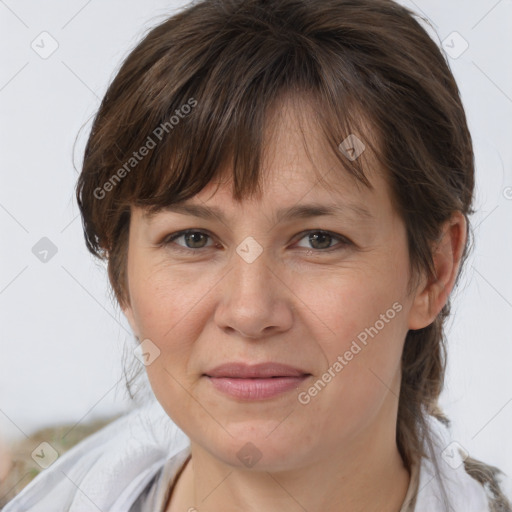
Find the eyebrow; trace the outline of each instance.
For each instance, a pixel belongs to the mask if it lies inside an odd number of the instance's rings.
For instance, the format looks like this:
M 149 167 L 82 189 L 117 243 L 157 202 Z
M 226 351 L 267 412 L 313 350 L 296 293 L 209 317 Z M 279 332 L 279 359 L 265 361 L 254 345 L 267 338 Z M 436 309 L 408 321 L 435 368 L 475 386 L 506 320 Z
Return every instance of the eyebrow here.
M 375 218 L 368 209 L 360 205 L 354 203 L 334 204 L 326 205 L 319 203 L 311 203 L 309 204 L 302 204 L 277 210 L 275 217 L 276 222 L 281 222 L 293 219 L 303 219 L 322 216 L 354 216 L 369 220 L 374 220 Z M 160 212 L 168 212 L 194 216 L 200 218 L 211 220 L 217 219 L 224 223 L 227 222 L 226 214 L 219 208 L 214 206 L 210 207 L 198 204 L 182 202 L 166 206 L 155 213 L 146 213 L 142 216 L 149 220 L 155 215 Z

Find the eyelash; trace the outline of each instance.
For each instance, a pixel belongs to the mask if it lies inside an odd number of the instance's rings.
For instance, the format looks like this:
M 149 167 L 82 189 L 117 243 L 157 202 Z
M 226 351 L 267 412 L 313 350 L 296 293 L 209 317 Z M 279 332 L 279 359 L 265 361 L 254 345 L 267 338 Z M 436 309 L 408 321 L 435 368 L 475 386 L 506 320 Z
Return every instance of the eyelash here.
M 212 247 L 213 246 L 209 246 L 195 249 L 182 246 L 175 244 L 171 245 L 175 240 L 187 234 L 194 233 L 199 233 L 205 235 L 211 239 L 214 238 L 207 232 L 202 230 L 190 229 L 186 230 L 180 231 L 167 236 L 157 245 L 164 247 L 166 247 L 174 251 L 188 254 L 197 253 Z M 300 236 L 297 242 L 301 241 L 307 235 L 313 233 L 319 233 L 330 236 L 330 237 L 339 241 L 340 243 L 340 247 L 330 247 L 326 249 L 312 249 L 302 248 L 309 251 L 313 251 L 319 253 L 329 253 L 344 249 L 348 246 L 355 245 L 350 240 L 343 236 L 332 232 L 318 229 L 314 230 L 308 230 L 300 233 L 296 236 Z

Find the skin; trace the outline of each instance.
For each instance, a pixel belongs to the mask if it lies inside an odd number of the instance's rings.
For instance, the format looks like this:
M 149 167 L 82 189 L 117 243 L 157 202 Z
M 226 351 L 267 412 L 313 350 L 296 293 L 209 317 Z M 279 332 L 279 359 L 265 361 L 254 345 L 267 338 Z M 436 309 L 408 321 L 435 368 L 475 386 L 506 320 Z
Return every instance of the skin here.
M 372 512 L 400 511 L 410 480 L 397 449 L 395 438 L 400 376 L 400 359 L 407 330 L 429 326 L 446 302 L 454 283 L 466 234 L 464 217 L 457 212 L 444 227 L 441 241 L 435 249 L 436 280 L 421 279 L 413 293 L 407 293 L 409 260 L 404 223 L 394 209 L 387 184 L 368 151 L 362 154 L 374 189 L 366 189 L 343 171 L 326 173 L 337 162 L 323 144 L 313 123 L 306 123 L 305 134 L 312 161 L 327 179 L 319 181 L 307 156 L 298 124 L 297 111 L 285 101 L 268 130 L 263 170 L 266 179 L 262 194 L 238 203 L 231 198 L 231 182 L 212 183 L 188 202 L 221 208 L 228 220 L 223 221 L 164 211 L 149 219 L 140 208 L 132 208 L 127 265 L 127 304 L 122 308 L 137 338 L 152 340 L 161 353 L 146 369 L 154 393 L 169 416 L 190 438 L 192 457 L 177 481 L 166 510 L 172 512 L 194 509 L 207 512 L 245 511 Z M 232 361 L 256 362 L 275 361 L 298 367 L 312 374 L 299 388 L 262 401 L 247 401 L 231 398 L 217 391 L 203 374 L 217 365 Z M 306 406 L 298 401 L 298 393 L 306 391 L 347 351 L 358 334 L 374 324 L 397 302 L 402 308 Z M 373 219 L 348 213 L 276 222 L 273 217 L 278 208 L 313 202 L 342 204 L 353 203 L 367 208 Z M 236 247 L 250 235 L 264 250 L 251 264 L 238 255 Z M 249 468 L 236 455 L 250 441 L 262 457 Z M 188 240 L 183 236 L 163 246 L 158 242 L 183 229 L 206 231 L 206 237 Z M 346 245 L 335 237 L 311 243 L 307 236 L 322 229 L 352 241 Z M 172 248 L 191 248 L 183 254 Z

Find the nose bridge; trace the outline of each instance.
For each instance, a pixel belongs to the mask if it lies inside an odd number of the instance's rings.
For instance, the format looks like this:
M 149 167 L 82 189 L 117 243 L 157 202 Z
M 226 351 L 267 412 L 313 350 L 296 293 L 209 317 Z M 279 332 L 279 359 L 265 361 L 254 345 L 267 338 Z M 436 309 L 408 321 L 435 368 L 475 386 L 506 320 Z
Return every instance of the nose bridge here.
M 282 293 L 284 287 L 277 277 L 277 269 L 272 268 L 273 263 L 269 253 L 254 239 L 248 237 L 241 242 L 232 256 L 229 275 L 222 289 L 222 297 L 216 315 L 216 321 L 220 327 L 235 330 L 247 337 L 258 337 L 271 328 L 278 330 L 288 328 L 291 321 L 291 313 L 286 304 L 286 299 Z
M 230 293 L 231 299 L 236 300 L 245 306 L 251 306 L 251 302 L 258 301 L 260 308 L 266 303 L 274 301 L 272 279 L 275 276 L 271 269 L 272 262 L 269 256 L 269 251 L 265 249 L 257 242 L 252 238 L 245 240 L 239 244 L 233 257 L 232 266 L 232 293 Z M 259 305 L 255 303 L 253 307 Z

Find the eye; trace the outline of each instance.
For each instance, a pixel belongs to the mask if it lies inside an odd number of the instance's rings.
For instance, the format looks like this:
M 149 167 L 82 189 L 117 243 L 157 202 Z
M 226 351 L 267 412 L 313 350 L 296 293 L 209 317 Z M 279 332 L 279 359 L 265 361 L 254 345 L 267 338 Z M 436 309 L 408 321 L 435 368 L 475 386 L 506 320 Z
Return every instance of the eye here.
M 338 250 L 352 244 L 347 238 L 327 231 L 319 230 L 314 231 L 309 231 L 301 234 L 305 235 L 299 240 L 303 240 L 307 238 L 307 243 L 311 244 L 310 248 L 315 249 L 320 252 L 331 252 L 334 250 Z M 337 240 L 340 242 L 338 247 L 331 245 L 332 240 Z
M 159 245 L 165 246 L 179 252 L 197 253 L 199 249 L 205 249 L 215 244 L 207 245 L 207 241 L 212 238 L 210 234 L 204 231 L 190 229 L 175 233 L 166 237 Z M 322 230 L 312 230 L 301 233 L 302 237 L 299 241 L 307 239 L 306 243 L 311 244 L 307 249 L 314 249 L 318 252 L 332 252 L 336 250 L 340 250 L 352 244 L 346 237 Z M 175 242 L 180 239 L 183 239 L 183 244 Z M 333 246 L 332 242 L 337 240 L 339 243 Z
M 168 246 L 175 241 L 183 238 L 185 245 L 183 245 L 178 243 L 174 244 L 173 250 L 189 252 L 195 249 L 200 249 L 210 247 L 206 245 L 206 239 L 211 238 L 208 233 L 197 230 L 186 230 L 171 235 L 165 238 L 161 244 L 161 245 Z

